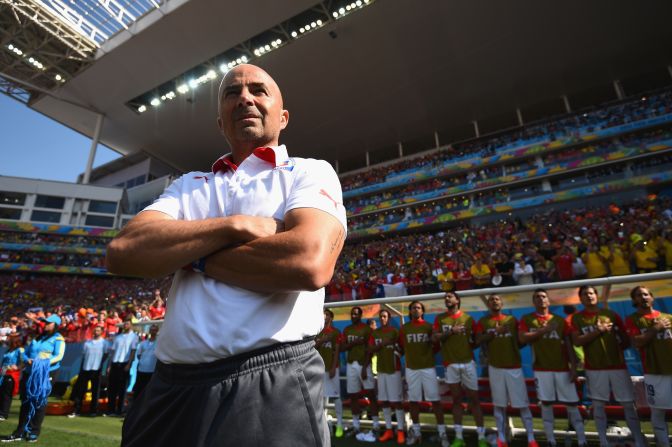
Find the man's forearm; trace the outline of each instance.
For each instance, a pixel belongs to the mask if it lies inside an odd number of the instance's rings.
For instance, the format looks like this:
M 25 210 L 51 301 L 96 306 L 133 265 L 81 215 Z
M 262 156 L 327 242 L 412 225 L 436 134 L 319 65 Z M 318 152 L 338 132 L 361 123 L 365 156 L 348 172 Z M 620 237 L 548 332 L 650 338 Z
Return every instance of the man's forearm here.
M 316 217 L 321 233 L 297 225 L 291 230 L 255 240 L 240 246 L 223 249 L 208 257 L 205 272 L 209 276 L 230 285 L 261 292 L 280 292 L 310 290 L 316 290 L 327 284 L 332 277 L 336 260 L 344 242 L 345 229 L 332 217 L 323 212 L 324 215 Z
M 154 211 L 147 211 L 136 216 L 108 246 L 106 260 L 108 269 L 113 273 L 132 276 L 151 277 L 160 277 L 173 273 L 184 266 L 200 258 L 208 255 L 228 245 L 245 242 L 268 234 L 261 230 L 259 235 L 254 234 L 255 229 L 250 229 L 251 222 L 275 222 L 269 218 L 254 218 L 247 216 L 232 216 L 191 221 L 175 220 L 162 213 Z

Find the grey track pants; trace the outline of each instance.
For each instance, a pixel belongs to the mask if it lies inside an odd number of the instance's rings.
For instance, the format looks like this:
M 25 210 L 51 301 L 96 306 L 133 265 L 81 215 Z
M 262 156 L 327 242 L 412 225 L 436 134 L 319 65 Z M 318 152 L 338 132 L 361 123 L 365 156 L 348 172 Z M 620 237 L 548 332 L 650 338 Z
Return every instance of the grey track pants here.
M 238 447 L 307 446 L 330 446 L 330 439 L 323 409 L 323 386 L 324 364 L 314 346 L 313 340 L 276 345 L 207 364 L 181 365 L 157 363 L 156 372 L 138 400 L 130 409 L 125 420 L 122 433 L 122 446 L 129 447 L 170 446 L 219 447 L 234 446 Z

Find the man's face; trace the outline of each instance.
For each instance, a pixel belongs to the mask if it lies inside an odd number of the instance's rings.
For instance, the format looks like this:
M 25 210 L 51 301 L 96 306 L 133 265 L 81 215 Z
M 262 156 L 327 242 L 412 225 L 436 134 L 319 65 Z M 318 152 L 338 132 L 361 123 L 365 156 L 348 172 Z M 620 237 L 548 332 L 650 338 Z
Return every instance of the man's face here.
M 446 293 L 444 300 L 445 305 L 448 310 L 453 311 L 457 310 L 459 305 L 459 301 L 457 297 L 452 293 Z
M 487 303 L 488 309 L 493 312 L 498 312 L 502 309 L 503 305 L 501 298 L 497 295 L 492 295 L 488 298 Z
M 580 296 L 580 300 L 583 305 L 587 307 L 592 307 L 597 305 L 598 301 L 598 296 L 596 290 L 591 287 L 583 290 Z
M 250 65 L 240 65 L 231 70 L 225 77 L 220 89 L 218 126 L 230 145 L 235 148 L 238 144 L 253 143 L 258 146 L 269 145 L 277 145 L 280 133 L 287 125 L 289 114 L 283 107 L 281 92 L 273 79 L 260 68 Z
M 149 331 L 150 335 L 150 336 L 154 337 L 158 334 L 159 330 L 158 326 L 152 326 Z
M 333 319 L 332 318 L 330 313 L 328 312 L 324 312 L 324 322 L 325 326 L 327 326 L 331 325 Z
M 351 312 L 351 321 L 353 324 L 357 324 L 361 321 L 361 317 L 362 315 L 360 310 L 358 309 L 352 309 Z
M 93 332 L 94 338 L 100 338 L 102 335 L 103 331 L 102 327 L 98 326 L 96 326 Z
M 381 326 L 387 326 L 389 322 L 389 313 L 387 312 L 382 312 L 379 314 L 379 318 L 381 322 Z
M 132 327 L 132 323 L 130 320 L 126 320 L 123 324 L 123 328 L 124 332 L 130 332 L 130 331 Z
M 410 308 L 410 314 L 412 319 L 415 320 L 422 318 L 423 314 L 422 305 L 419 303 L 413 303 Z
M 654 298 L 650 291 L 647 288 L 641 287 L 635 291 L 633 300 L 635 305 L 637 308 L 647 310 L 653 307 Z
M 533 296 L 533 303 L 537 311 L 540 311 L 548 309 L 550 305 L 550 300 L 546 292 L 535 292 Z

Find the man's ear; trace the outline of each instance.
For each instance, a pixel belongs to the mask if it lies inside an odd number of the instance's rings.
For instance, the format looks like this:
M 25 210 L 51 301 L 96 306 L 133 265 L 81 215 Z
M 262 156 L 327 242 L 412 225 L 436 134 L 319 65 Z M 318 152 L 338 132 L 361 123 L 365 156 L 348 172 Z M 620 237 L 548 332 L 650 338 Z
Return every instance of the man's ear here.
M 289 114 L 288 110 L 283 110 L 281 114 L 281 129 L 285 129 L 287 127 L 289 120 Z

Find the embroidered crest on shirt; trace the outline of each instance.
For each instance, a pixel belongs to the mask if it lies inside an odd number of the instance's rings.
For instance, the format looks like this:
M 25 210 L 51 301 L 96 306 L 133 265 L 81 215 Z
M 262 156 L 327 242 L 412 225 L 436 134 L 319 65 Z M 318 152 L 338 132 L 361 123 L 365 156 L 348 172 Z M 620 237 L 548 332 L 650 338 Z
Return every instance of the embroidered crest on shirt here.
M 209 180 L 207 176 L 195 176 L 194 179 L 204 179 L 206 183 L 208 183 L 208 179 Z
M 273 169 L 276 170 L 283 170 L 292 171 L 294 167 L 295 163 L 293 159 L 291 158 L 279 164 Z

